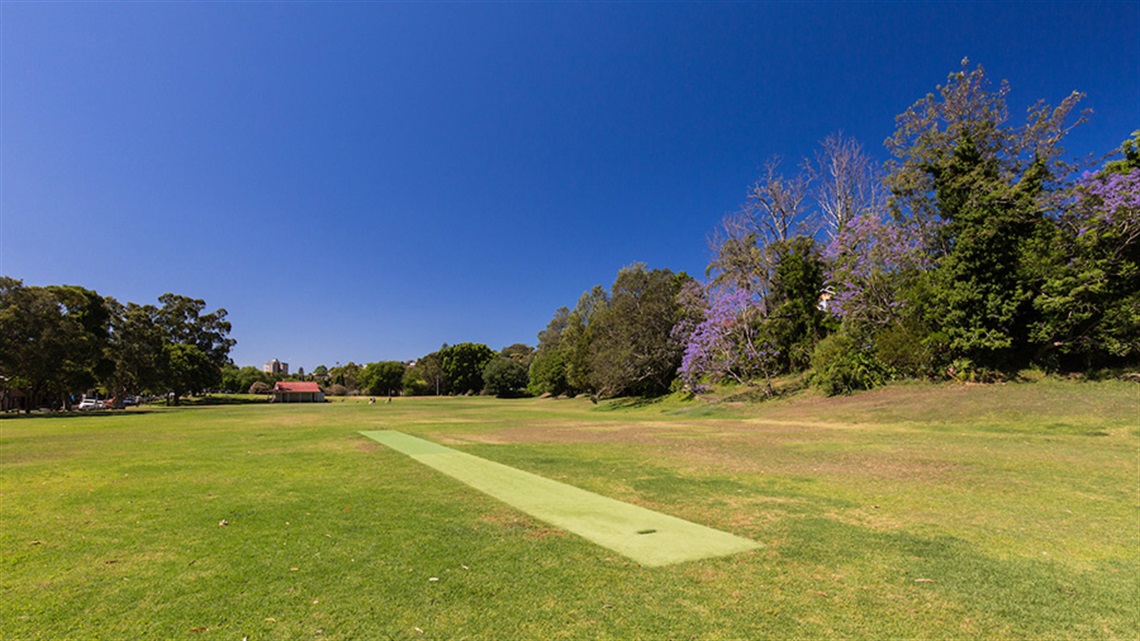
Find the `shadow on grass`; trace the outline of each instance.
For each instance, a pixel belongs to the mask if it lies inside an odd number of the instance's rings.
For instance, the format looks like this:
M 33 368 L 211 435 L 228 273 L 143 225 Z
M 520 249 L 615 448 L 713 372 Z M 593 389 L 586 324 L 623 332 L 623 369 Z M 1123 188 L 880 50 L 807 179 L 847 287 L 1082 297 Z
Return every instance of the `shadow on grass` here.
M 138 408 L 133 408 L 122 410 L 102 410 L 80 411 L 76 410 L 68 411 L 35 411 L 30 414 L 18 413 L 0 413 L 0 420 L 39 419 L 58 419 L 104 417 L 142 416 L 154 413 L 154 409 Z
M 810 378 L 806 373 L 783 376 L 773 380 L 772 387 L 773 394 L 767 394 L 762 386 L 758 385 L 750 386 L 745 388 L 737 394 L 730 395 L 723 400 L 730 401 L 759 402 L 792 397 L 811 388 Z
M 74 409 L 69 411 L 51 410 L 35 410 L 30 414 L 11 412 L 0 413 L 0 420 L 10 420 L 18 418 L 62 418 L 143 415 L 154 413 L 160 408 L 224 406 L 231 406 L 269 404 L 267 397 L 222 396 L 193 397 L 184 399 L 177 405 L 172 404 L 168 405 L 160 401 L 139 406 L 133 406 L 123 409 L 103 409 L 84 411 Z
M 659 404 L 670 396 L 658 396 L 656 397 L 622 397 L 607 400 L 599 403 L 597 409 L 600 411 L 610 411 L 641 408 Z
M 729 394 L 720 399 L 720 402 L 731 403 L 759 403 L 776 399 L 787 396 L 794 392 L 776 389 L 770 394 L 762 387 L 749 387 Z
M 966 540 L 946 535 L 925 536 L 907 532 L 881 532 L 828 519 L 808 517 L 794 520 L 778 550 L 781 558 L 789 562 L 815 564 L 827 567 L 849 565 L 855 573 L 859 567 L 893 568 L 895 576 L 886 580 L 901 598 L 919 603 L 929 600 L 922 593 L 930 593 L 965 617 L 1000 623 L 1020 637 L 1135 638 L 1140 631 L 1140 603 L 1134 599 L 1136 559 L 1108 558 L 1094 562 L 1088 569 L 1078 570 L 1061 561 L 1013 555 L 993 557 Z
M 269 398 L 264 396 L 237 395 L 233 396 L 226 395 L 216 396 L 211 396 L 201 397 L 193 397 L 181 400 L 178 406 L 187 407 L 208 406 L 269 404 Z

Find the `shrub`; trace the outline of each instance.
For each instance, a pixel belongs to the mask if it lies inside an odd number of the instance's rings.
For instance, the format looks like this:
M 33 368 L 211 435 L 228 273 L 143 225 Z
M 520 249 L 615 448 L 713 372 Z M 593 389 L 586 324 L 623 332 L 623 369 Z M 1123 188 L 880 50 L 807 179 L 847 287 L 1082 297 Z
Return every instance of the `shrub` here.
M 969 359 L 960 358 L 955 360 L 947 367 L 946 372 L 949 377 L 959 382 L 993 383 L 1007 380 L 1007 376 L 999 370 L 979 366 Z
M 871 351 L 860 345 L 848 335 L 841 333 L 836 333 L 822 340 L 817 346 L 812 355 L 812 384 L 829 396 L 850 393 L 857 390 L 869 389 L 884 384 L 890 377 L 890 370 L 875 358 Z
M 925 377 L 934 375 L 935 368 L 932 350 L 923 342 L 922 337 L 901 324 L 894 324 L 878 332 L 874 339 L 875 343 L 874 358 L 899 377 Z
M 333 396 L 346 396 L 350 393 L 347 387 L 341 384 L 334 384 L 329 387 L 328 393 Z
M 267 394 L 272 391 L 272 387 L 261 381 L 255 381 L 248 389 L 248 394 L 259 395 Z

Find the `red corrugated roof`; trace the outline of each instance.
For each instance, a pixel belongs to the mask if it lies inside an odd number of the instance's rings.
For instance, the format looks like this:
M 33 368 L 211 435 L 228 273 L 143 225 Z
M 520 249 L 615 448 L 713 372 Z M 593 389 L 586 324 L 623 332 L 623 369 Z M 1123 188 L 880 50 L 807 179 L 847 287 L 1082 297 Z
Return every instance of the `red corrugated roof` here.
M 274 391 L 287 392 L 321 392 L 319 385 L 315 382 L 277 382 L 274 387 Z

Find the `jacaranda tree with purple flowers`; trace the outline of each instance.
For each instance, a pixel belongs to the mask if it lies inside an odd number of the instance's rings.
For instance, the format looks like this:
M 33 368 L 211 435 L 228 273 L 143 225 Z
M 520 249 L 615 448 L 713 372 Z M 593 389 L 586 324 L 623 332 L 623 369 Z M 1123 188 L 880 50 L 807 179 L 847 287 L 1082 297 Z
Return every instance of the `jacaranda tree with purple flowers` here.
M 691 327 L 679 371 L 682 380 L 695 391 L 701 391 L 704 382 L 715 383 L 729 381 L 747 384 L 763 378 L 765 393 L 772 394 L 771 378 L 777 373 L 779 350 L 765 325 L 765 311 L 762 304 L 754 294 L 742 288 L 723 288 L 709 292 L 702 319 Z M 686 326 L 679 325 L 676 334 L 689 330 Z
M 901 321 L 905 305 L 904 290 L 920 270 L 928 266 L 916 227 L 903 224 L 879 212 L 869 211 L 853 219 L 839 231 L 823 253 L 828 266 L 827 275 L 830 297 L 826 304 L 829 311 L 842 320 L 846 329 L 857 335 L 866 335 Z

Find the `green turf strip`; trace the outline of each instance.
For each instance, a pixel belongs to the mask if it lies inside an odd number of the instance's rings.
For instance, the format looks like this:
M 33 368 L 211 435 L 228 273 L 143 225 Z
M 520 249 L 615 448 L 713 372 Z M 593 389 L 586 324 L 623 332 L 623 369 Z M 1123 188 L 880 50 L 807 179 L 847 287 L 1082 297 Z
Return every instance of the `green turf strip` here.
M 646 566 L 658 566 L 737 553 L 757 548 L 759 543 L 634 505 L 622 502 L 452 449 L 396 431 L 363 431 L 362 434 L 510 505 L 538 519 L 583 537 Z

